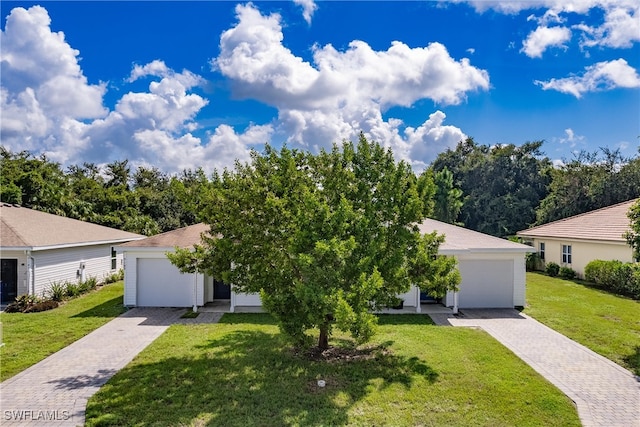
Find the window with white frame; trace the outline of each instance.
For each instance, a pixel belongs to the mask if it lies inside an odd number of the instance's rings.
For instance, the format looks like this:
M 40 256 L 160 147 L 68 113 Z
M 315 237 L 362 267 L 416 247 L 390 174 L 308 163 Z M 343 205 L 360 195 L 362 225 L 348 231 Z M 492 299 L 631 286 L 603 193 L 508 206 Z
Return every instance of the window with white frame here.
M 544 261 L 545 259 L 545 244 L 544 242 L 540 242 L 539 245 L 539 254 L 540 260 Z
M 117 268 L 117 255 L 115 247 L 111 247 L 111 270 L 116 270 Z
M 562 245 L 562 263 L 569 264 L 573 263 L 572 262 L 572 249 L 571 245 Z

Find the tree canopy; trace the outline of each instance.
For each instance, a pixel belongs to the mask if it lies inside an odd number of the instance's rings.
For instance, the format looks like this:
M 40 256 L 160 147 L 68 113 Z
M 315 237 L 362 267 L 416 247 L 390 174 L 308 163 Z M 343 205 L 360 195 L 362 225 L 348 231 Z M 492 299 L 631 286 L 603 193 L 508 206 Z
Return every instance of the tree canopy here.
M 253 151 L 250 164 L 236 164 L 235 170 L 213 176 L 211 198 L 202 217 L 211 228 L 210 235 L 197 250 L 179 250 L 169 258 L 184 271 L 204 271 L 233 285 L 235 292 L 260 293 L 263 305 L 278 321 L 280 328 L 298 344 L 309 343 L 309 329 L 319 329 L 318 347 L 326 348 L 333 327 L 348 332 L 361 344 L 374 334 L 376 318 L 371 311 L 397 304 L 395 295 L 408 291 L 413 284 L 436 296 L 443 296 L 447 290 L 455 289 L 460 279 L 454 258 L 436 256 L 443 237 L 435 234 L 422 235 L 416 226 L 431 213 L 434 185 L 426 178 L 418 179 L 407 163 L 395 161 L 390 150 L 361 136 L 357 145 L 348 142 L 316 155 L 284 147 L 280 151 L 267 146 L 263 155 Z
M 627 241 L 632 248 L 634 257 L 636 260 L 640 261 L 640 199 L 635 203 L 633 204 L 628 213 L 628 216 L 630 220 L 630 231 L 625 234 L 625 237 Z

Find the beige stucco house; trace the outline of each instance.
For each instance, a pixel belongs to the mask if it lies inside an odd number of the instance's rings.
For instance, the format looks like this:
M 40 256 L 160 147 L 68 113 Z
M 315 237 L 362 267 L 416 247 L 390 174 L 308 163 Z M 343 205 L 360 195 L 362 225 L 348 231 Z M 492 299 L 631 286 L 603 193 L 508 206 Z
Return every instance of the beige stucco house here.
M 638 199 L 632 200 L 553 222 L 518 232 L 517 235 L 533 245 L 544 263 L 554 262 L 560 265 L 569 267 L 576 271 L 579 277 L 583 278 L 586 265 L 593 260 L 618 260 L 624 262 L 634 262 L 632 249 L 624 238 L 624 233 L 630 230 L 630 221 L 627 215 L 630 208 Z

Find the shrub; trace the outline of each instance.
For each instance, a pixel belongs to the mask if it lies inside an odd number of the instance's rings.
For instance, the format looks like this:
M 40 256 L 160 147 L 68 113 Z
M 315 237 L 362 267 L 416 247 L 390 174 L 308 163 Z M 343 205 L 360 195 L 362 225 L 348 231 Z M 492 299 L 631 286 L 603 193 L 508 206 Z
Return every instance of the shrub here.
M 58 307 L 59 305 L 60 304 L 56 301 L 52 300 L 45 300 L 30 306 L 23 311 L 24 313 L 39 312 L 53 309 Z
M 48 292 L 48 293 L 51 300 L 60 302 L 61 301 L 62 301 L 65 295 L 65 284 L 61 282 L 55 282 L 50 285 Z
M 526 270 L 529 271 L 536 271 L 540 269 L 541 261 L 540 256 L 538 253 L 534 252 L 535 253 L 527 253 L 526 258 Z
M 81 282 L 77 285 L 78 291 L 78 293 L 85 293 L 96 288 L 97 286 L 97 280 L 95 277 L 91 277 L 86 280 L 82 282 Z
M 560 266 L 557 263 L 553 262 L 548 262 L 546 266 L 545 271 L 549 276 L 554 277 L 558 276 L 560 270 Z
M 24 294 L 17 297 L 15 301 L 10 304 L 5 308 L 5 312 L 10 313 L 19 312 L 23 312 L 32 306 L 41 302 L 41 299 L 35 295 L 30 295 Z
M 105 276 L 103 283 L 106 284 L 114 283 L 116 282 L 124 279 L 124 270 L 122 269 L 121 268 L 118 272 Z
M 585 279 L 601 287 L 617 294 L 629 296 L 635 299 L 640 299 L 640 264 L 635 263 L 626 263 L 616 260 L 611 261 L 595 260 L 587 264 L 585 268 Z
M 80 291 L 78 285 L 75 284 L 70 282 L 66 282 L 65 285 L 65 295 L 68 297 L 75 297 L 79 295 Z
M 576 273 L 572 268 L 568 267 L 561 267 L 558 274 L 560 278 L 568 279 L 570 280 L 575 278 L 577 274 Z

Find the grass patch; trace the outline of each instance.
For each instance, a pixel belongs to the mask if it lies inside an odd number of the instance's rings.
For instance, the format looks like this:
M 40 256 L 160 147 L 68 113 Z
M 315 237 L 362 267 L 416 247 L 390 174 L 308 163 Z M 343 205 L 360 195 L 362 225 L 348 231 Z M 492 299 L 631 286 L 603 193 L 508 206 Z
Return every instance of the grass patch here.
M 525 313 L 601 355 L 630 370 L 640 376 L 640 302 L 613 294 L 578 282 L 549 277 L 538 273 L 527 273 L 527 306 Z
M 0 347 L 0 357 L 1 361 L 0 380 L 3 381 L 27 368 L 82 337 L 116 317 L 125 311 L 123 304 L 123 281 L 103 286 L 99 289 L 67 302 L 63 305 L 55 309 L 37 313 L 0 313 L 0 319 L 2 323 L 3 335 L 2 339 L 4 346 Z
M 371 345 L 356 351 L 345 336 L 338 335 L 332 341 L 333 345 L 350 348 L 357 357 L 320 360 L 303 357 L 292 350 L 268 314 L 224 314 L 221 323 L 210 325 L 174 325 L 117 374 L 88 402 L 87 426 L 177 425 L 186 426 L 222 425 L 229 426 L 339 425 L 508 426 L 580 426 L 579 418 L 571 401 L 500 344 L 481 330 L 435 327 L 427 316 L 387 315 L 381 319 L 379 331 Z M 318 387 L 319 379 L 325 380 L 326 387 Z
M 190 310 L 186 312 L 181 316 L 179 317 L 188 319 L 197 318 L 200 313 L 199 312 L 195 312 L 192 310 Z

